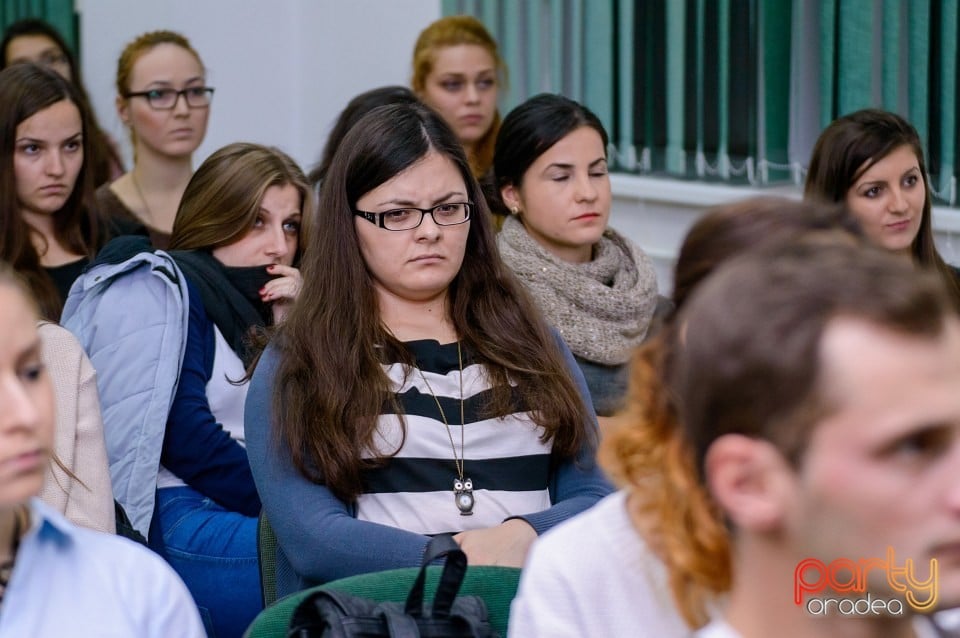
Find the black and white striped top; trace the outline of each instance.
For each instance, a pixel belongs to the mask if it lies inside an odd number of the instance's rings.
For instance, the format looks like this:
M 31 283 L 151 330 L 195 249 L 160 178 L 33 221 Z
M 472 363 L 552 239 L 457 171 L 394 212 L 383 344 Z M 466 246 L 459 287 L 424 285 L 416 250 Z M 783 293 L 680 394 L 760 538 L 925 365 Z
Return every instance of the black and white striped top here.
M 382 364 L 395 389 L 406 427 L 405 439 L 399 415 L 384 413 L 379 418 L 375 447 L 366 457 L 389 457 L 383 465 L 364 474 L 364 492 L 357 501 L 357 518 L 419 533 L 433 534 L 491 527 L 511 516 L 530 514 L 549 508 L 550 444 L 539 441 L 543 430 L 533 422 L 517 397 L 514 402 L 518 411 L 500 418 L 480 419 L 479 414 L 491 387 L 483 366 L 473 362 L 467 350 L 463 352 L 463 380 L 464 420 L 461 424 L 460 395 L 460 373 L 456 343 L 441 345 L 434 340 L 406 342 L 430 388 L 417 370 L 401 363 Z M 475 503 L 472 516 L 461 516 L 454 500 L 453 484 L 458 475 L 450 438 L 430 389 L 436 393 L 450 427 L 457 458 L 464 457 L 464 476 L 472 480 Z M 462 427 L 465 451 L 460 450 Z

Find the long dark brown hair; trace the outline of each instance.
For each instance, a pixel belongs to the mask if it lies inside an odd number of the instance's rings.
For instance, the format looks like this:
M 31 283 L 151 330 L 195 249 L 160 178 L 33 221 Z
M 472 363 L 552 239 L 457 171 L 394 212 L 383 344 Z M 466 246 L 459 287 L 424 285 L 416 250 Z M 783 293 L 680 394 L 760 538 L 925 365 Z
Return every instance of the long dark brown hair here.
M 910 123 L 897 114 L 878 109 L 862 109 L 839 118 L 830 124 L 820 135 L 813 150 L 804 190 L 804 198 L 838 202 L 845 201 L 848 191 L 866 170 L 901 146 L 909 146 L 915 155 L 924 183 L 925 197 L 919 230 L 911 248 L 911 253 L 918 264 L 939 273 L 956 304 L 960 307 L 960 282 L 957 275 L 938 253 L 934 240 L 932 224 L 932 194 L 924 158 L 924 152 L 918 132 Z
M 112 181 L 114 172 L 123 173 L 122 159 L 95 117 L 81 75 L 81 70 L 74 55 L 61 35 L 54 27 L 42 20 L 34 18 L 28 18 L 16 22 L 8 26 L 0 43 L 0 70 L 12 64 L 8 57 L 8 47 L 15 38 L 26 36 L 43 36 L 52 41 L 60 50 L 67 62 L 71 76 L 71 81 L 90 116 L 89 122 L 90 152 L 88 162 L 91 168 L 93 183 L 95 187 Z
M 378 417 L 384 405 L 394 401 L 391 384 L 380 363 L 385 360 L 413 363 L 412 356 L 382 323 L 373 281 L 360 252 L 353 212 L 360 197 L 401 173 L 432 151 L 451 160 L 458 168 L 477 213 L 471 216 L 463 264 L 448 290 L 451 320 L 465 349 L 485 366 L 494 390 L 486 410 L 490 416 L 510 414 L 515 408 L 509 383 L 515 383 L 524 405 L 535 406 L 532 416 L 544 430 L 544 440 L 551 440 L 554 458 L 572 458 L 589 439 L 590 416 L 572 380 L 555 337 L 511 273 L 500 263 L 487 208 L 460 144 L 451 129 L 433 111 L 416 103 L 375 108 L 348 132 L 338 150 L 322 189 L 318 220 L 321 230 L 312 234 L 303 262 L 303 289 L 292 312 L 277 334 L 280 363 L 274 387 L 274 411 L 278 435 L 289 445 L 295 465 L 309 479 L 324 483 L 337 497 L 350 501 L 362 492 L 361 475 L 367 464 L 361 456 L 373 446 Z
M 33 64 L 15 64 L 0 72 L 0 258 L 10 263 L 28 282 L 39 304 L 44 318 L 55 320 L 59 318 L 63 303 L 53 282 L 42 266 L 40 257 L 30 238 L 34 232 L 20 213 L 14 165 L 16 131 L 19 124 L 36 113 L 64 99 L 78 107 L 83 127 L 82 141 L 84 161 L 71 194 L 61 209 L 54 214 L 55 240 L 71 252 L 93 258 L 104 238 L 92 206 L 93 182 L 87 159 L 90 151 L 90 140 L 86 134 L 89 129 L 89 114 L 74 85 L 53 71 Z

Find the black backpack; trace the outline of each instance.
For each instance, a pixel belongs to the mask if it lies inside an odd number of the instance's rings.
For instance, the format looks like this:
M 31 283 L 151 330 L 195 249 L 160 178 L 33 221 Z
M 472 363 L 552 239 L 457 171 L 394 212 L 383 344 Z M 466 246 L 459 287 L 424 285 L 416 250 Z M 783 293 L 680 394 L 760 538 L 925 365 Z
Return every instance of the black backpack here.
M 421 568 L 404 605 L 394 602 L 379 602 L 336 591 L 318 590 L 306 597 L 296 608 L 291 619 L 287 638 L 495 638 L 499 636 L 490 625 L 485 602 L 478 596 L 456 596 L 466 572 L 467 562 L 466 556 L 449 534 L 433 537 L 427 547 Z M 443 556 L 447 556 L 431 608 L 425 608 L 424 599 L 426 568 L 430 563 Z

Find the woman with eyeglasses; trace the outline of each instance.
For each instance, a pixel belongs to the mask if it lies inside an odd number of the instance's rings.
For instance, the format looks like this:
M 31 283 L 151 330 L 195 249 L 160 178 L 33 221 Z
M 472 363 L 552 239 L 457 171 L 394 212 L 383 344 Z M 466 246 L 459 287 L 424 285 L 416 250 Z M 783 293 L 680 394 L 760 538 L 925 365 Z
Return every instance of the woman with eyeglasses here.
M 15 63 L 30 62 L 51 68 L 74 85 L 90 113 L 90 125 L 88 133 L 90 140 L 90 156 L 88 160 L 93 176 L 93 183 L 96 188 L 119 177 L 124 171 L 121 158 L 114 141 L 103 130 L 90 107 L 90 102 L 81 77 L 79 65 L 60 33 L 49 24 L 39 19 L 30 18 L 18 21 L 8 26 L 0 43 L 0 69 Z
M 202 142 L 206 131 L 213 88 L 206 86 L 205 70 L 200 57 L 184 36 L 169 30 L 144 33 L 127 45 L 119 57 L 116 80 L 118 115 L 130 131 L 134 155 L 134 168 L 111 184 L 100 187 L 96 194 L 100 210 L 111 214 L 131 216 L 146 226 L 155 247 L 164 248 L 168 246 L 180 200 L 193 172 L 192 155 Z
M 244 413 L 248 455 L 265 511 L 279 539 L 277 594 L 359 573 L 418 565 L 431 534 L 452 532 L 472 563 L 520 566 L 537 535 L 596 502 L 611 490 L 594 463 L 596 423 L 588 409 L 584 382 L 570 354 L 498 257 L 489 213 L 459 140 L 436 112 L 416 103 L 377 107 L 351 128 L 338 148 L 322 188 L 319 221 L 324 231 L 311 234 L 303 265 L 304 290 L 254 371 Z

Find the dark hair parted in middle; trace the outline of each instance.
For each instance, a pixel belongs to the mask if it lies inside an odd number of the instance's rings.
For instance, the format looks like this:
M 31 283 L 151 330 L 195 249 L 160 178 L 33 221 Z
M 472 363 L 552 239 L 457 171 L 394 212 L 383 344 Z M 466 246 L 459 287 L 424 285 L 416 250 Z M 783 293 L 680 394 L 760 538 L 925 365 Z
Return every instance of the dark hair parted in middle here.
M 278 333 L 277 344 L 281 360 L 274 388 L 274 412 L 277 416 L 278 434 L 290 448 L 295 465 L 304 476 L 324 484 L 341 499 L 351 500 L 362 492 L 361 472 L 370 465 L 362 458 L 373 446 L 378 417 L 384 405 L 396 400 L 381 361 L 413 362 L 411 353 L 390 333 L 381 320 L 374 283 L 361 254 L 353 211 L 359 199 L 434 152 L 451 161 L 461 174 L 468 197 L 477 210 L 470 218 L 463 264 L 448 288 L 449 316 L 465 350 L 486 367 L 493 388 L 484 411 L 491 416 L 511 413 L 517 391 L 525 405 L 538 406 L 533 418 L 543 428 L 557 458 L 571 458 L 589 437 L 585 424 L 592 422 L 568 371 L 555 338 L 518 283 L 499 259 L 486 205 L 457 137 L 438 115 L 417 103 L 375 108 L 348 132 L 336 153 L 321 190 L 317 232 L 311 234 L 302 265 L 304 287 L 293 310 Z
M 9 57 L 9 46 L 17 37 L 32 36 L 42 36 L 50 40 L 60 51 L 69 70 L 69 80 L 77 90 L 78 97 L 84 105 L 81 110 L 89 113 L 89 130 L 84 133 L 90 138 L 89 143 L 90 152 L 85 160 L 90 166 L 94 187 L 112 181 L 114 167 L 122 172 L 122 160 L 118 152 L 104 132 L 95 116 L 81 76 L 81 70 L 76 58 L 59 32 L 48 23 L 36 18 L 27 18 L 13 23 L 8 26 L 0 43 L 0 69 L 8 68 L 13 62 Z
M 0 259 L 6 260 L 26 279 L 38 300 L 44 317 L 51 319 L 59 319 L 62 303 L 52 280 L 43 269 L 40 256 L 31 239 L 31 234 L 39 232 L 30 228 L 21 214 L 14 163 L 17 129 L 23 121 L 61 101 L 68 101 L 77 107 L 83 128 L 82 147 L 84 160 L 71 193 L 62 207 L 53 215 L 53 232 L 57 241 L 74 254 L 93 257 L 104 238 L 97 218 L 90 203 L 93 196 L 93 180 L 88 160 L 90 156 L 89 113 L 75 86 L 54 71 L 32 64 L 24 63 L 10 66 L 0 72 Z
M 561 95 L 544 93 L 530 98 L 511 111 L 504 120 L 497 138 L 494 154 L 494 169 L 498 189 L 508 185 L 520 186 L 524 175 L 537 158 L 570 133 L 584 126 L 592 128 L 599 134 L 605 150 L 608 145 L 608 136 L 598 117 L 586 107 Z

